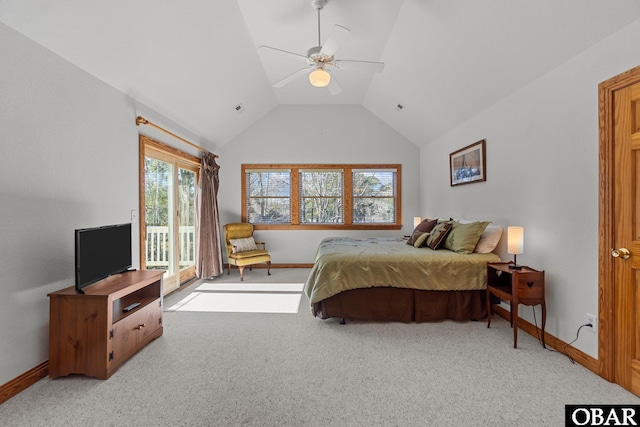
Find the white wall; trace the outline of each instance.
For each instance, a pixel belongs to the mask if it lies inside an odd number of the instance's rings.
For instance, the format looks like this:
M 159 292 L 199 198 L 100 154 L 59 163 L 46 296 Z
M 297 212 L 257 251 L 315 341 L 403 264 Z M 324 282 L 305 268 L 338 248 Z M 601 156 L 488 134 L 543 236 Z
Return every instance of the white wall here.
M 597 314 L 598 308 L 598 84 L 639 64 L 636 41 L 640 39 L 640 20 L 594 46 L 440 138 L 421 149 L 421 205 L 426 214 L 491 220 L 500 225 L 522 225 L 525 229 L 525 253 L 518 257 L 518 262 L 546 271 L 547 331 L 566 342 L 573 340 L 579 326 L 585 323 L 585 313 Z M 448 154 L 481 139 L 487 139 L 487 182 L 453 187 L 449 186 Z M 583 329 L 575 346 L 597 359 L 597 336 Z M 533 322 L 531 308 L 521 308 L 521 316 Z M 503 260 L 511 259 L 502 247 Z
M 313 263 L 316 250 L 322 238 L 330 236 L 398 236 L 409 233 L 413 230 L 412 217 L 418 215 L 419 173 L 419 149 L 364 108 L 355 105 L 310 106 L 294 105 L 280 105 L 220 150 L 220 190 L 218 196 L 221 224 L 241 221 L 241 175 L 240 164 L 245 163 L 292 163 L 296 164 L 359 163 L 389 163 L 402 164 L 402 200 L 403 228 L 399 231 L 272 231 L 260 230 L 255 233 L 260 239 L 266 241 L 274 263 Z
M 138 131 L 147 131 L 135 126 L 135 117 L 140 114 L 157 121 L 163 117 L 144 106 L 136 106 L 131 99 L 0 23 L 0 225 L 0 294 L 3 298 L 0 313 L 0 384 L 4 384 L 48 359 L 49 293 L 74 284 L 74 229 L 79 228 L 129 222 L 131 209 L 138 209 Z M 139 267 L 138 229 L 133 227 L 133 267 Z

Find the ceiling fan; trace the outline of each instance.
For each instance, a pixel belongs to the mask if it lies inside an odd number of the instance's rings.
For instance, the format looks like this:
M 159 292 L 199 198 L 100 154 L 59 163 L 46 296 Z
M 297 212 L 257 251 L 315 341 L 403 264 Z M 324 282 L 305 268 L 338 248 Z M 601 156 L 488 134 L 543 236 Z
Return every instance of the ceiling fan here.
M 318 45 L 309 49 L 305 55 L 300 54 L 269 46 L 263 45 L 258 47 L 259 50 L 268 50 L 277 52 L 306 63 L 305 67 L 289 75 L 273 84 L 274 87 L 282 87 L 307 74 L 311 85 L 318 87 L 328 87 L 329 92 L 333 95 L 339 94 L 342 90 L 328 68 L 347 69 L 374 72 L 382 72 L 384 68 L 384 63 L 380 62 L 338 59 L 334 59 L 334 54 L 351 32 L 346 27 L 336 24 L 330 32 L 323 46 L 321 42 L 320 25 L 320 13 L 326 4 L 328 0 L 312 0 L 312 4 L 318 15 Z

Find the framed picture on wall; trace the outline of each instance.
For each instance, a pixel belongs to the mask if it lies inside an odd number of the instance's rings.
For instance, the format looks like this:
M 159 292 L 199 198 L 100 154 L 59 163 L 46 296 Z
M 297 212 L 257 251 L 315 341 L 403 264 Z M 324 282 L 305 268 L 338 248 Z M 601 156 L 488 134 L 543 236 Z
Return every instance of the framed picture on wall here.
M 450 154 L 450 185 L 454 186 L 471 183 L 486 181 L 486 157 L 485 140 L 482 140 L 467 146 Z

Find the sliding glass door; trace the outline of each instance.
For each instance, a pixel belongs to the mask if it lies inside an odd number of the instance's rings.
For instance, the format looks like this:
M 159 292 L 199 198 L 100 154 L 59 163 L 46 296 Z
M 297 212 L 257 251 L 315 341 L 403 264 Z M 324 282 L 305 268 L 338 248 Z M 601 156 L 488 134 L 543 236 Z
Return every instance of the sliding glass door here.
M 174 210 L 173 196 L 173 165 L 169 163 L 146 156 L 144 160 L 145 168 L 145 205 L 144 216 L 146 236 L 145 247 L 146 258 L 145 263 L 145 269 L 165 269 L 165 289 L 169 278 L 175 274 L 175 256 L 173 248 L 175 247 L 175 231 L 173 214 Z
M 187 279 L 195 275 L 196 240 L 196 219 L 195 202 L 197 179 L 197 171 L 178 167 L 177 181 L 178 223 L 178 256 L 179 270 L 183 272 L 188 269 L 188 276 L 181 279 Z
M 164 282 L 164 293 L 166 294 L 178 288 L 181 284 L 195 277 L 195 264 L 196 248 L 195 199 L 199 168 L 198 159 L 141 136 L 141 152 L 143 172 L 141 176 L 141 249 L 141 269 L 165 269 Z

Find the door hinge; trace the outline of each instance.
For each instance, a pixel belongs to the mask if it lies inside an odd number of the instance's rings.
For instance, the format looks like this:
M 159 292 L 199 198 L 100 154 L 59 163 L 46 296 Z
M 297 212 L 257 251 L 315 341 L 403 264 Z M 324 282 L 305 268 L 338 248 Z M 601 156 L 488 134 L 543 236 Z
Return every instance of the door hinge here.
M 109 337 L 110 339 L 114 338 L 114 329 L 111 329 L 109 332 Z
M 162 325 L 162 317 L 159 317 L 159 324 Z
M 109 354 L 109 361 L 112 361 L 114 358 L 114 351 L 111 351 Z

